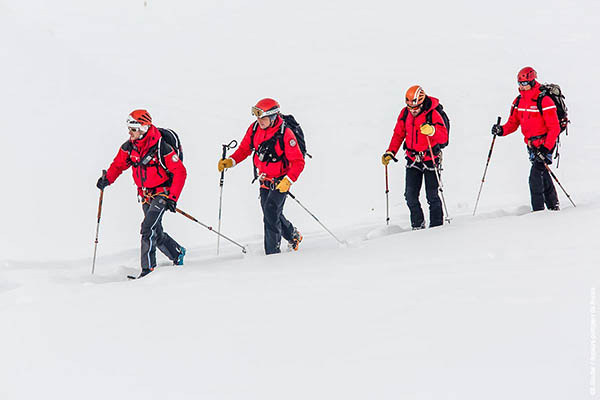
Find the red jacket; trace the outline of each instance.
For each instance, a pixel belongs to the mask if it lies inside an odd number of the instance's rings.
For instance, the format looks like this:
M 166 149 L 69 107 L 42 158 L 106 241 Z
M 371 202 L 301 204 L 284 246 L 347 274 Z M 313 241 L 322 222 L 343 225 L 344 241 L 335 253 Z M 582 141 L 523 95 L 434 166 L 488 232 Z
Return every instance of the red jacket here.
M 259 175 L 264 173 L 266 177 L 271 179 L 286 176 L 293 182 L 296 182 L 305 165 L 305 161 L 294 134 L 291 129 L 286 127 L 283 138 L 284 149 L 281 148 L 279 139 L 275 143 L 275 151 L 278 156 L 284 155 L 286 163 L 282 160 L 274 162 L 260 161 L 256 152 L 253 158 L 254 164 L 258 169 Z M 273 137 L 281 128 L 283 122 L 282 117 L 278 116 L 273 126 L 263 130 L 256 121 L 250 125 L 239 147 L 231 156 L 235 163 L 239 163 L 249 156 L 255 148 L 257 150 L 260 144 Z M 252 133 L 255 123 L 257 124 L 253 142 L 253 146 L 251 146 Z
M 435 133 L 429 139 L 432 147 L 438 144 L 442 144 L 448 142 L 448 131 L 440 114 L 435 109 L 439 104 L 439 99 L 427 96 L 423 106 L 423 110 L 414 118 L 407 107 L 403 108 L 398 117 L 393 136 L 389 145 L 388 150 L 396 154 L 403 142 L 405 143 L 406 155 L 411 160 L 415 161 L 415 153 L 424 152 L 424 161 L 431 160 L 427 136 L 420 133 L 420 127 L 427 122 L 427 113 L 431 112 L 431 122 L 435 129 Z M 404 114 L 407 118 L 402 118 Z
M 138 193 L 143 196 L 143 189 L 167 188 L 169 198 L 177 201 L 183 188 L 187 174 L 186 169 L 173 148 L 163 140 L 160 141 L 160 148 L 155 152 L 146 166 L 140 165 L 140 161 L 144 159 L 151 149 L 157 145 L 161 136 L 160 131 L 152 124 L 143 138 L 135 141 L 128 141 L 123 144 L 108 170 L 106 177 L 111 184 L 119 177 L 122 172 L 132 166 L 132 173 L 134 181 L 138 188 Z M 163 156 L 160 160 L 159 153 Z
M 540 85 L 536 82 L 535 86 L 529 90 L 520 91 L 520 99 L 517 107 L 516 105 L 519 98 L 515 99 L 511 108 L 510 116 L 506 124 L 503 125 L 503 135 L 507 135 L 515 131 L 520 125 L 526 145 L 531 139 L 531 144 L 534 148 L 543 145 L 548 149 L 552 149 L 555 145 L 560 132 L 560 126 L 557 114 L 556 106 L 550 97 L 546 96 L 542 98 L 541 106 L 543 111 L 543 115 L 539 109 L 537 103 L 540 91 Z

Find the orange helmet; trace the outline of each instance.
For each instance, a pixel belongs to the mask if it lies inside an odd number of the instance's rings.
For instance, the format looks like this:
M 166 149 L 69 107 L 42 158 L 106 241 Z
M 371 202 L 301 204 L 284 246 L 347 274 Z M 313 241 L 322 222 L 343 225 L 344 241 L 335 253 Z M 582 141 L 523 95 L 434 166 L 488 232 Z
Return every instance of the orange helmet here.
M 280 110 L 280 105 L 276 100 L 269 98 L 265 98 L 258 101 L 256 105 L 252 107 L 252 114 L 258 118 L 261 118 L 278 114 Z
M 405 98 L 406 105 L 410 108 L 416 108 L 422 104 L 426 98 L 426 94 L 422 88 L 422 87 L 418 85 L 414 85 L 409 88 L 406 93 Z
M 152 123 L 152 119 L 150 115 L 147 110 L 142 109 L 133 110 L 129 115 L 127 119 L 127 124 L 128 128 L 136 128 L 140 129 L 146 133 L 148 129 Z

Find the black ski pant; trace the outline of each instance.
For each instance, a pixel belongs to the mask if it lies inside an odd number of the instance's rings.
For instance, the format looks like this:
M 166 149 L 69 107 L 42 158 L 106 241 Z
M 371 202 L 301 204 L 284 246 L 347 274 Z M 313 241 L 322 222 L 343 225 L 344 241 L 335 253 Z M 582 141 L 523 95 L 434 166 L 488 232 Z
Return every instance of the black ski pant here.
M 164 231 L 162 225 L 162 217 L 166 210 L 166 202 L 163 196 L 157 196 L 149 203 L 143 203 L 143 210 L 145 217 L 141 225 L 141 264 L 142 270 L 152 269 L 156 267 L 156 247 L 172 261 L 176 260 L 181 250 L 181 246 Z
M 406 177 L 405 198 L 410 211 L 411 227 L 416 228 L 424 226 L 424 216 L 419 199 L 420 192 L 423 180 L 425 180 L 426 199 L 429 205 L 430 217 L 430 227 L 438 226 L 443 224 L 443 218 L 442 203 L 438 193 L 438 183 L 435 170 L 428 170 L 423 163 L 418 163 L 414 166 L 406 168 Z M 416 166 L 420 164 L 421 168 Z
M 529 178 L 529 183 L 531 199 L 532 210 L 537 211 L 544 210 L 544 204 L 549 210 L 558 207 L 559 203 L 556 190 L 551 177 L 544 163 L 540 161 L 534 160 L 531 167 Z
M 280 253 L 280 244 L 282 235 L 288 241 L 292 240 L 293 234 L 295 229 L 291 222 L 287 220 L 283 214 L 283 208 L 287 197 L 287 193 L 282 193 L 277 190 L 273 190 L 260 187 L 260 200 L 263 213 L 264 231 L 264 247 L 266 255 Z

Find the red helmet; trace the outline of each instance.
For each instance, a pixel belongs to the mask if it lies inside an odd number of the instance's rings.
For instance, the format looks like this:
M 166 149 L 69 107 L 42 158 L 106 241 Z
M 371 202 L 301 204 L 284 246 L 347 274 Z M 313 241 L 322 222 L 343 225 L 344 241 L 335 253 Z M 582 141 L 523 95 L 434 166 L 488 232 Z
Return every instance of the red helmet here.
M 409 88 L 406 93 L 405 98 L 406 105 L 410 108 L 416 108 L 421 105 L 424 101 L 426 97 L 425 93 L 421 86 L 415 85 Z
M 518 82 L 528 82 L 535 81 L 537 77 L 537 74 L 535 70 L 531 67 L 524 67 L 519 71 L 518 76 L 517 78 Z
M 252 107 L 252 114 L 258 118 L 261 118 L 278 114 L 280 110 L 280 105 L 276 100 L 269 98 L 265 98 L 258 101 L 256 105 Z
M 130 128 L 138 128 L 145 132 L 147 131 L 149 127 L 152 123 L 152 119 L 150 115 L 147 110 L 142 109 L 133 110 L 129 115 L 127 119 L 127 126 Z

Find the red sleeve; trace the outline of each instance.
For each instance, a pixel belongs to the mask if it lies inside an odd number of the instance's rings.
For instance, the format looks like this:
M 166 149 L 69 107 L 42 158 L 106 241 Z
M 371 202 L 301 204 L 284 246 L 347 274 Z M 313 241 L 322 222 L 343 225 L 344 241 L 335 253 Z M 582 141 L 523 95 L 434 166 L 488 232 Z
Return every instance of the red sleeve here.
M 513 103 L 511 107 L 510 115 L 508 121 L 503 126 L 503 136 L 505 136 L 516 131 L 520 124 L 519 116 L 517 110 L 516 104 L 518 98 L 513 101 Z
M 558 118 L 556 105 L 550 97 L 546 96 L 542 98 L 542 111 L 544 122 L 548 131 L 545 140 L 544 145 L 547 149 L 551 150 L 556 144 L 557 139 L 560 133 L 560 124 Z
M 253 128 L 255 123 L 252 123 L 248 129 L 238 148 L 231 156 L 237 165 L 239 163 L 249 156 L 252 152 L 251 141 Z
M 398 117 L 397 122 L 395 126 L 393 135 L 387 151 L 391 151 L 395 155 L 404 141 L 406 135 L 405 126 L 405 121 L 401 118 L 404 111 L 404 108 L 400 113 Z
M 289 163 L 288 167 L 287 176 L 292 182 L 296 182 L 299 176 L 303 170 L 305 165 L 305 161 L 297 141 L 297 139 L 291 129 L 286 128 L 284 135 L 284 149 L 285 157 Z
M 433 145 L 438 144 L 443 144 L 448 142 L 448 130 L 444 123 L 443 119 L 437 110 L 432 111 L 432 123 L 435 127 L 435 132 L 432 137 Z
M 180 158 L 178 157 L 176 152 L 173 150 L 164 157 L 165 165 L 169 171 L 172 175 L 172 183 L 169 189 L 169 198 L 177 201 L 183 189 L 187 175 L 187 171 Z
M 122 172 L 128 169 L 131 165 L 129 158 L 129 152 L 123 149 L 129 143 L 125 143 L 120 149 L 107 171 L 107 175 L 106 176 L 110 184 L 111 184 L 120 176 Z

